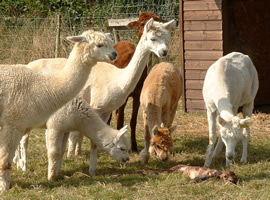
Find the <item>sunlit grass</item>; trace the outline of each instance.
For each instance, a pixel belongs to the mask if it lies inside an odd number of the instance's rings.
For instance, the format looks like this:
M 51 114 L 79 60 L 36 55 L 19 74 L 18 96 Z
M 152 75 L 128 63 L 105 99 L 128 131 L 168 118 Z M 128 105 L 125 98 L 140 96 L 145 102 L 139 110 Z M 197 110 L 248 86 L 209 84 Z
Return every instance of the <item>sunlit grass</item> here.
M 47 182 L 47 161 L 44 130 L 34 130 L 31 135 L 28 153 L 28 170 L 24 172 L 17 170 L 15 165 L 13 166 L 12 177 L 12 188 L 0 196 L 0 199 L 100 199 L 240 199 L 270 199 L 270 141 L 269 128 L 270 116 L 265 114 L 259 113 L 253 116 L 252 133 L 248 149 L 248 163 L 242 165 L 239 161 L 241 156 L 241 143 L 237 146 L 235 163 L 231 169 L 237 174 L 240 182 L 236 185 L 225 185 L 222 180 L 212 179 L 196 184 L 191 182 L 189 178 L 178 173 L 169 174 L 165 173 L 158 175 L 147 175 L 129 174 L 139 169 L 149 169 L 153 170 L 166 169 L 178 164 L 185 164 L 202 166 L 204 162 L 206 147 L 208 143 L 208 131 L 207 120 L 205 114 L 188 114 L 181 111 L 180 104 L 174 123 L 180 126 L 174 134 L 174 146 L 173 153 L 169 162 L 164 163 L 154 159 L 150 159 L 149 164 L 144 166 L 140 163 L 138 154 L 132 152 L 130 162 L 124 166 L 120 164 L 103 152 L 99 152 L 99 162 L 95 177 L 88 176 L 89 160 L 89 141 L 85 138 L 83 142 L 83 153 L 81 157 L 77 157 L 70 159 L 65 158 L 62 167 L 62 173 L 58 180 L 54 182 Z M 143 149 L 143 122 L 140 110 L 138 118 L 137 133 L 137 139 L 139 150 Z M 224 150 L 218 157 L 214 159 L 212 167 L 221 170 L 225 170 Z M 130 112 L 130 102 L 127 109 L 125 124 L 129 124 Z M 114 119 L 111 126 L 115 127 Z

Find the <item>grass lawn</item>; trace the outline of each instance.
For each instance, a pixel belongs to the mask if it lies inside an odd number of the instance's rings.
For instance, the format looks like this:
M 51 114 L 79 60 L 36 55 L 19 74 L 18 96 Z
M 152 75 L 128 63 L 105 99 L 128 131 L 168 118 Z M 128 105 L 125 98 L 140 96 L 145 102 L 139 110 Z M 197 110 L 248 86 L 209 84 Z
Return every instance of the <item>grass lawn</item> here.
M 241 156 L 241 142 L 237 146 L 235 163 L 231 169 L 235 172 L 239 179 L 238 185 L 224 184 L 223 180 L 211 179 L 198 183 L 191 182 L 189 178 L 179 173 L 163 173 L 159 175 L 126 175 L 139 169 L 150 169 L 154 170 L 165 169 L 178 164 L 185 164 L 202 166 L 204 162 L 206 148 L 208 144 L 208 130 L 206 114 L 189 114 L 181 112 L 180 105 L 173 124 L 178 124 L 179 127 L 173 136 L 174 140 L 174 146 L 173 153 L 170 160 L 165 163 L 152 158 L 145 167 L 139 161 L 139 156 L 135 153 L 131 153 L 131 160 L 125 165 L 121 165 L 103 152 L 99 151 L 99 162 L 95 177 L 88 176 L 89 158 L 89 143 L 88 139 L 84 139 L 82 156 L 69 159 L 65 158 L 62 167 L 62 174 L 58 181 L 52 182 L 47 182 L 47 161 L 44 130 L 33 130 L 30 139 L 28 153 L 28 170 L 24 172 L 17 170 L 15 165 L 13 165 L 12 176 L 12 188 L 8 191 L 0 195 L 0 199 L 63 199 L 67 200 L 72 199 L 242 199 L 270 199 L 270 115 L 258 113 L 253 116 L 253 123 L 251 127 L 252 134 L 248 148 L 248 163 L 242 165 L 239 161 Z M 137 139 L 139 150 L 143 149 L 143 126 L 141 110 L 138 117 L 137 134 Z M 224 149 L 221 155 L 214 159 L 211 167 L 220 170 L 225 170 Z M 128 107 L 126 117 L 126 124 L 129 124 L 130 110 Z M 113 176 L 119 174 L 127 174 L 120 176 Z M 111 124 L 115 128 L 115 121 Z

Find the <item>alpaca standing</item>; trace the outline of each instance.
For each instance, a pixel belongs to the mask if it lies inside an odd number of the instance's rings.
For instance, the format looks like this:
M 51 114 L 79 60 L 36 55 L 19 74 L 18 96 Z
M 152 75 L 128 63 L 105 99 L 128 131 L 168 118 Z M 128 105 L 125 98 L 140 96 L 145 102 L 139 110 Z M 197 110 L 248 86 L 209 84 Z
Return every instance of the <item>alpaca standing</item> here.
M 120 108 L 116 110 L 116 119 L 117 129 L 123 128 L 124 124 L 124 112 L 127 102 L 130 97 L 132 97 L 133 101 L 132 102 L 132 112 L 130 121 L 131 137 L 131 150 L 134 152 L 138 152 L 136 138 L 136 133 L 137 117 L 140 105 L 140 96 L 144 81 L 147 75 L 147 66 L 146 66 L 142 74 L 140 79 L 137 84 L 135 88 L 126 100 L 126 101 Z M 127 66 L 131 59 L 135 51 L 135 48 L 133 44 L 132 44 L 128 41 L 121 41 L 117 43 L 116 43 L 114 47 L 118 53 L 118 56 L 116 60 L 111 62 L 114 65 L 119 68 L 124 68 Z M 160 18 L 153 13 L 151 12 L 149 13 L 141 13 L 139 17 L 138 21 L 130 22 L 127 26 L 129 27 L 127 28 L 135 29 L 139 30 L 138 41 L 139 41 L 142 35 L 144 26 L 147 21 L 152 18 L 156 21 L 160 21 Z
M 113 47 L 113 42 L 103 33 L 91 31 L 85 31 L 82 35 L 69 37 L 66 39 L 76 42 L 64 67 L 59 73 L 45 76 L 24 67 L 19 67 L 7 65 L 0 68 L 0 192 L 8 190 L 10 186 L 10 173 L 12 161 L 16 149 L 26 129 L 37 127 L 45 122 L 49 117 L 54 112 L 70 100 L 77 95 L 86 82 L 92 66 L 99 60 L 111 60 L 115 59 L 117 54 Z M 101 48 L 100 44 L 104 45 Z
M 140 100 L 143 110 L 144 128 L 145 133 L 144 137 L 145 141 L 145 145 L 144 149 L 140 153 L 140 158 L 143 164 L 148 163 L 149 155 L 150 141 L 152 145 L 150 150 L 151 154 L 155 154 L 162 160 L 167 160 L 169 156 L 171 150 L 172 144 L 171 134 L 175 128 L 170 128 L 171 125 L 175 116 L 179 99 L 181 97 L 183 89 L 183 81 L 182 76 L 179 69 L 171 64 L 166 62 L 162 62 L 154 66 L 146 78 L 143 86 L 141 95 Z M 162 123 L 164 127 L 159 131 L 157 128 L 161 126 Z M 163 132 L 163 134 L 159 133 L 158 132 Z
M 86 84 L 87 87 L 82 91 L 84 98 L 89 101 L 90 99 L 90 105 L 101 117 L 104 121 L 108 121 L 111 113 L 113 111 L 120 107 L 126 100 L 127 96 L 133 91 L 138 81 L 139 80 L 147 62 L 151 51 L 155 53 L 159 57 L 167 55 L 168 51 L 167 43 L 170 37 L 170 30 L 175 27 L 175 21 L 171 20 L 170 22 L 164 23 L 155 22 L 152 18 L 145 25 L 143 34 L 130 63 L 126 68 L 120 69 L 108 63 L 99 62 L 92 68 L 91 73 Z M 31 63 L 31 66 L 43 64 L 43 67 L 54 65 L 55 59 L 47 59 L 41 62 L 38 60 Z M 92 144 L 90 158 L 91 162 L 97 158 L 97 150 L 96 145 Z M 95 165 L 90 165 L 90 174 L 94 176 L 96 167 Z M 64 119 L 66 120 L 68 116 Z
M 247 148 L 250 131 L 249 126 L 251 122 L 250 118 L 252 114 L 254 105 L 254 101 L 259 85 L 257 72 L 249 56 L 237 52 L 233 52 L 220 58 L 209 67 L 206 74 L 203 87 L 203 96 L 207 111 L 207 115 L 209 130 L 209 143 L 206 154 L 206 158 L 204 166 L 210 167 L 212 158 L 220 152 L 223 144 L 224 143 L 226 147 L 226 166 L 230 166 L 235 156 L 235 147 L 238 141 L 242 139 L 243 150 L 241 160 L 241 162 L 247 162 Z M 220 135 L 218 143 L 215 150 L 213 149 L 216 142 L 216 122 L 217 114 L 220 128 Z M 249 117 L 246 119 L 242 119 L 237 116 L 236 117 L 239 107 L 243 107 L 243 114 L 244 118 Z
M 48 180 L 53 180 L 59 175 L 62 161 L 63 155 L 65 151 L 66 144 L 68 137 L 70 131 L 79 131 L 90 139 L 92 143 L 96 145 L 117 160 L 121 162 L 125 162 L 129 160 L 129 155 L 130 143 L 128 138 L 126 134 L 127 130 L 127 126 L 123 127 L 120 131 L 114 129 L 107 125 L 96 113 L 82 97 L 76 97 L 70 102 L 61 108 L 50 117 L 46 124 L 47 128 L 46 140 L 47 144 L 48 158 Z M 97 164 L 97 158 L 90 160 L 90 165 L 96 168 Z

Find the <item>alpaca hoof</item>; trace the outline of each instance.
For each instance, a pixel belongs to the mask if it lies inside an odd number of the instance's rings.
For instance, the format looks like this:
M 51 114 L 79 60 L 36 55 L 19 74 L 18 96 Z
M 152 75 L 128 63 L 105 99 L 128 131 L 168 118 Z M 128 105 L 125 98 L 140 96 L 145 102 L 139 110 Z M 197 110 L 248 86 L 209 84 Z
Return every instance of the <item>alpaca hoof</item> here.
M 140 157 L 141 163 L 144 164 L 144 165 L 148 163 L 149 158 L 149 154 L 143 149 L 140 153 L 139 155 Z
M 95 176 L 96 175 L 95 170 L 91 170 L 90 168 L 89 173 L 90 176 Z
M 247 162 L 247 158 L 243 158 L 243 156 L 240 160 L 241 163 L 246 163 Z

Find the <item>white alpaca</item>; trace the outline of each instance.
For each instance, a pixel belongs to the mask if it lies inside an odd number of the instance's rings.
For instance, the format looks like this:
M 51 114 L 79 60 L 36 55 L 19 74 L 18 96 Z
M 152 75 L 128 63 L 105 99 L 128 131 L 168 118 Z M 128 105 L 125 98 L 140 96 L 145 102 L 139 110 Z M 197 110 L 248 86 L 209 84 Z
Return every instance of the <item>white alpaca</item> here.
M 143 164 L 147 163 L 149 158 L 149 154 L 150 142 L 151 141 L 151 152 L 156 154 L 158 158 L 164 161 L 168 159 L 171 151 L 172 145 L 172 141 L 171 134 L 176 128 L 170 128 L 171 125 L 175 116 L 179 99 L 181 97 L 183 89 L 183 79 L 179 69 L 171 64 L 172 63 L 163 62 L 154 66 L 150 72 L 145 80 L 142 90 L 140 98 L 140 102 L 143 110 L 145 147 L 140 153 L 140 158 Z M 157 127 L 161 127 L 161 124 L 165 125 L 158 131 Z
M 257 72 L 249 56 L 236 52 L 234 52 L 220 58 L 213 64 L 209 68 L 206 75 L 203 87 L 203 97 L 206 105 L 209 131 L 209 143 L 206 154 L 205 167 L 210 167 L 212 158 L 220 152 L 224 143 L 226 147 L 226 166 L 230 166 L 235 156 L 235 149 L 236 143 L 240 140 L 242 140 L 243 150 L 241 160 L 241 162 L 247 162 L 247 148 L 250 131 L 249 126 L 251 122 L 250 118 L 252 114 L 254 105 L 254 101 L 259 85 Z M 218 118 L 220 129 L 220 137 L 214 153 L 214 146 L 216 142 L 216 120 L 218 114 Z M 249 117 L 246 119 L 240 119 L 237 115 L 239 107 L 243 107 L 243 114 L 244 118 Z
M 96 113 L 89 105 L 85 100 L 79 97 L 77 97 L 60 109 L 55 113 L 51 116 L 47 122 L 47 132 L 46 136 L 48 155 L 48 179 L 53 180 L 56 178 L 60 171 L 62 160 L 63 155 L 65 151 L 65 148 L 68 137 L 70 131 L 79 131 L 90 139 L 92 144 L 96 145 L 117 160 L 121 162 L 125 162 L 129 160 L 129 155 L 130 143 L 128 138 L 126 134 L 127 130 L 127 126 L 123 127 L 120 131 L 114 129 L 107 125 Z M 97 164 L 97 158 L 95 158 L 90 160 L 90 165 L 96 168 Z
M 9 65 L 0 67 L 0 192 L 9 189 L 10 183 L 10 173 L 12 161 L 16 149 L 25 131 L 32 128 L 37 127 L 45 122 L 51 114 L 77 95 L 86 82 L 92 66 L 99 60 L 109 60 L 109 58 L 115 59 L 116 52 L 113 47 L 113 42 L 103 33 L 91 31 L 87 31 L 81 35 L 68 37 L 67 39 L 75 43 L 75 44 L 63 69 L 58 73 L 46 76 L 35 72 L 24 67 L 18 67 Z M 104 44 L 104 47 L 100 48 L 100 43 Z
M 168 51 L 167 43 L 170 37 L 170 30 L 175 27 L 175 20 L 165 23 L 156 22 L 151 18 L 145 25 L 143 34 L 137 46 L 132 59 L 127 67 L 123 69 L 117 68 L 111 64 L 99 62 L 94 66 L 88 79 L 86 88 L 83 95 L 86 100 L 90 102 L 90 106 L 95 109 L 105 122 L 109 119 L 110 113 L 120 107 L 125 101 L 127 97 L 134 89 L 148 61 L 151 50 L 159 57 L 167 55 Z M 48 66 L 54 65 L 55 59 L 47 59 L 42 61 L 38 60 L 28 64 L 35 68 L 38 64 L 42 70 Z M 96 146 L 92 143 L 91 148 L 90 161 L 96 163 L 97 155 L 97 151 Z M 89 171 L 91 175 L 95 174 L 96 165 L 90 165 Z

